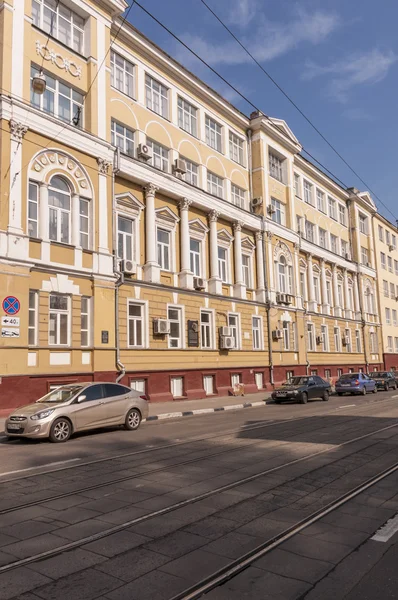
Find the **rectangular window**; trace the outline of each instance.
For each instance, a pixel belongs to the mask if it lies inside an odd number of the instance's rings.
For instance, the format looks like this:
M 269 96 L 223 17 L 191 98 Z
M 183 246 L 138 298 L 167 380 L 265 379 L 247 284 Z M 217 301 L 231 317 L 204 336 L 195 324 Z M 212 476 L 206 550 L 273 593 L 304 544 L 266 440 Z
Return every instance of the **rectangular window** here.
M 253 350 L 262 350 L 262 327 L 261 318 L 259 317 L 252 317 L 252 332 L 253 346 Z
M 87 199 L 80 198 L 79 203 L 79 207 L 80 213 L 79 217 L 80 235 L 80 244 L 83 249 L 89 249 L 90 245 L 90 240 L 89 217 L 90 203 Z
M 315 341 L 314 326 L 312 323 L 308 323 L 307 326 L 308 346 L 308 350 L 311 352 L 315 351 Z
M 90 312 L 91 304 L 91 298 L 82 296 L 81 301 L 81 346 L 86 347 L 91 345 L 91 333 L 90 329 L 91 321 L 91 316 Z
M 231 387 L 234 388 L 240 384 L 241 382 L 241 375 L 238 373 L 234 373 L 236 374 L 231 374 Z
M 325 369 L 324 374 L 324 376 L 325 380 L 330 381 L 331 379 L 331 370 L 329 369 Z
M 207 145 L 215 149 L 220 152 L 222 152 L 222 127 L 217 122 L 210 118 L 211 117 L 206 116 L 205 121 L 205 136 Z
M 242 271 L 243 281 L 247 288 L 251 288 L 252 287 L 251 274 L 252 269 L 251 266 L 251 256 L 243 254 L 242 257 Z
M 270 151 L 269 154 L 269 168 L 271 177 L 272 177 L 283 183 L 284 182 L 283 173 L 283 167 L 284 159 L 281 158 L 274 153 Z
M 388 350 L 390 352 L 394 351 L 393 350 L 393 338 L 392 336 L 388 336 L 387 340 Z
M 325 229 L 319 228 L 319 245 L 323 248 L 327 248 L 327 233 Z
M 313 185 L 309 182 L 307 180 L 303 180 L 304 197 L 304 201 L 309 204 L 313 205 Z
M 383 280 L 383 288 L 384 296 L 388 298 L 389 296 L 389 291 L 388 282 L 385 280 Z
M 285 210 L 285 204 L 274 198 L 271 198 L 271 205 L 273 209 L 272 216 L 272 221 L 273 221 L 281 225 L 285 225 L 286 223 Z
M 111 50 L 111 86 L 134 99 L 134 65 L 130 62 L 115 52 Z
M 211 349 L 214 347 L 213 340 L 214 336 L 213 335 L 213 316 L 212 312 L 202 310 L 200 314 L 201 324 L 201 349 Z
M 396 326 L 398 325 L 397 316 L 397 310 L 393 309 L 392 312 L 392 317 L 393 325 Z
M 290 323 L 287 321 L 283 321 L 282 327 L 283 335 L 283 346 L 285 351 L 289 351 L 290 349 Z
M 317 209 L 324 213 L 326 212 L 325 201 L 325 194 L 319 189 L 316 190 L 317 202 Z
M 348 248 L 348 244 L 346 240 L 341 239 L 341 254 L 343 258 L 347 258 L 349 255 Z
M 388 264 L 388 268 L 389 272 L 393 273 L 393 264 L 391 256 L 388 256 L 387 258 Z
M 332 301 L 332 284 L 330 280 L 326 280 L 326 290 L 327 304 L 330 306 L 332 306 L 333 302 Z
M 315 299 L 317 304 L 320 304 L 320 292 L 319 277 L 313 277 L 313 281 L 314 293 Z
M 301 191 L 300 176 L 296 173 L 294 173 L 294 185 L 295 195 L 300 198 L 301 198 Z
M 395 299 L 395 285 L 392 283 L 390 283 L 390 297 L 393 299 Z
M 186 172 L 183 176 L 184 181 L 185 181 L 190 184 L 195 186 L 198 187 L 199 183 L 198 169 L 198 165 L 189 160 L 185 158 L 182 159 L 185 161 L 186 167 Z
M 150 164 L 156 168 L 162 171 L 167 172 L 169 171 L 169 150 L 165 147 L 158 143 L 151 140 L 147 140 L 148 147 L 152 149 L 153 156 L 151 160 L 150 159 Z
M 360 330 L 356 329 L 355 331 L 356 347 L 356 352 L 359 353 L 361 352 L 361 334 Z
M 214 393 L 214 376 L 212 375 L 204 375 L 203 380 L 204 389 L 206 393 L 206 395 L 213 395 Z
M 141 348 L 144 347 L 144 312 L 145 308 L 143 304 L 130 301 L 128 301 L 128 343 L 129 347 Z
M 337 370 L 337 377 L 340 378 L 343 374 L 343 369 L 339 368 Z
M 231 195 L 232 203 L 237 206 L 243 209 L 245 209 L 245 191 L 241 188 L 235 185 L 236 184 L 231 184 Z
M 29 293 L 29 311 L 28 334 L 28 342 L 29 346 L 37 345 L 38 318 L 38 292 L 30 290 Z
M 365 215 L 359 214 L 359 226 L 360 232 L 366 235 L 368 231 L 367 224 L 367 218 Z
M 244 163 L 243 156 L 243 151 L 244 143 L 242 139 L 230 131 L 229 134 L 229 148 L 230 158 L 241 165 Z
M 29 182 L 28 197 L 28 233 L 29 237 L 37 238 L 39 233 L 38 230 L 38 206 L 39 188 L 38 184 L 33 182 Z
M 239 320 L 239 316 L 235 314 L 228 314 L 228 325 L 231 329 L 232 336 L 234 339 L 234 348 L 236 349 L 240 349 L 241 344 L 240 343 L 240 333 Z
M 379 225 L 378 227 L 379 239 L 380 241 L 384 242 L 384 232 L 383 227 Z
M 305 237 L 307 241 L 314 243 L 315 241 L 315 228 L 314 224 L 307 220 L 305 222 Z
M 396 260 L 394 260 L 394 272 L 397 277 L 398 275 L 398 261 Z
M 298 341 L 297 326 L 297 322 L 293 322 L 292 325 L 292 347 L 293 351 L 298 351 Z
M 190 268 L 195 277 L 201 277 L 201 242 L 193 238 L 190 238 Z
M 345 340 L 346 350 L 349 354 L 350 353 L 352 352 L 351 333 L 351 332 L 349 328 L 345 329 Z
M 390 233 L 387 229 L 385 233 L 386 239 L 385 237 L 386 241 L 386 243 L 389 247 L 390 243 Z
M 177 307 L 168 307 L 168 317 L 170 328 L 170 333 L 168 337 L 168 344 L 169 348 L 182 348 L 182 309 Z
M 160 115 L 168 119 L 169 114 L 168 103 L 168 89 L 163 85 L 159 82 L 150 76 L 151 75 L 146 74 L 145 79 L 146 101 L 146 107 L 151 110 Z
M 346 226 L 346 207 L 340 204 L 339 205 L 339 222 L 344 226 Z
M 144 379 L 135 379 L 130 381 L 130 388 L 143 394 L 147 393 L 146 392 L 146 380 Z
M 288 381 L 292 378 L 294 377 L 294 372 L 293 370 L 290 370 L 286 371 L 286 381 Z
M 117 219 L 117 228 L 118 250 L 118 259 L 133 260 L 133 221 L 130 219 L 119 215 Z
M 378 351 L 377 338 L 375 333 L 374 332 L 370 332 L 372 333 L 369 333 L 369 339 L 370 351 L 372 354 L 376 354 Z
M 389 325 L 391 324 L 391 313 L 390 308 L 386 308 L 385 311 L 386 324 Z
M 393 233 L 392 236 L 392 245 L 395 250 L 397 247 L 397 239 L 395 235 Z
M 300 274 L 300 290 L 301 296 L 303 301 L 307 300 L 307 296 L 306 277 L 306 273 L 301 271 Z
M 37 108 L 60 119 L 65 122 L 78 127 L 83 127 L 83 111 L 84 97 L 81 93 L 70 87 L 46 72 L 45 71 L 46 85 L 46 91 L 42 94 L 35 93 L 31 84 L 31 104 Z M 33 66 L 31 68 L 31 81 L 35 75 L 39 75 L 39 69 Z
M 255 381 L 257 388 L 257 389 L 262 390 L 264 386 L 264 375 L 262 372 L 258 372 L 256 373 L 255 374 Z
M 174 398 L 176 398 L 183 397 L 184 393 L 184 381 L 183 377 L 172 377 L 171 380 L 171 393 Z
M 69 244 L 70 240 L 71 196 L 68 186 L 59 178 L 54 177 L 52 180 L 53 183 L 57 178 L 57 183 L 54 187 L 50 184 L 48 195 L 49 219 L 49 240 Z
M 322 346 L 322 350 L 325 352 L 329 352 L 329 342 L 328 329 L 327 325 L 321 325 L 321 334 Z
M 134 157 L 134 131 L 120 124 L 112 119 L 111 124 L 111 143 L 115 146 L 120 149 L 120 152 L 129 156 Z
M 363 247 L 361 247 L 361 260 L 362 264 L 367 265 L 369 265 L 369 256 L 368 249 Z
M 63 4 L 52 0 L 32 0 L 32 17 L 34 25 L 38 27 L 67 46 L 82 54 L 84 49 L 84 19 Z
M 396 337 L 394 338 L 395 342 L 395 352 L 398 353 L 398 337 Z
M 157 245 L 158 259 L 158 263 L 161 269 L 167 271 L 171 270 L 170 262 L 171 253 L 170 232 L 166 230 L 157 227 Z
M 380 255 L 381 265 L 382 269 L 385 269 L 386 271 L 386 257 L 385 253 L 381 252 Z
M 69 324 L 70 318 L 69 297 L 60 295 L 51 294 L 49 300 L 50 305 L 49 308 L 49 345 L 68 345 L 69 339 Z
M 185 131 L 196 137 L 197 137 L 197 109 L 191 104 L 182 98 L 178 96 L 178 126 Z
M 331 250 L 332 252 L 337 254 L 338 252 L 338 239 L 335 235 L 331 234 L 330 233 L 330 238 Z
M 218 266 L 219 276 L 222 282 L 227 283 L 229 278 L 228 275 L 228 252 L 225 248 L 218 246 Z
M 340 330 L 338 327 L 334 327 L 334 338 L 335 352 L 340 353 L 341 351 L 341 341 Z
M 223 179 L 211 172 L 207 170 L 207 191 L 211 194 L 216 196 L 223 199 L 224 193 L 224 184 Z
M 333 219 L 337 221 L 336 202 L 333 198 L 329 197 L 328 198 L 329 216 Z

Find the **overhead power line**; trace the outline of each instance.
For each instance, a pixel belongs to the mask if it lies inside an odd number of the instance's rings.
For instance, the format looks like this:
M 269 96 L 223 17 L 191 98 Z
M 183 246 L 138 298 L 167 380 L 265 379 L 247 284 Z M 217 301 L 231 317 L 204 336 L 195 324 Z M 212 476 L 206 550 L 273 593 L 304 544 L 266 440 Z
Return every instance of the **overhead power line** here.
M 194 56 L 250 106 L 256 111 L 260 113 L 277 129 L 286 137 L 286 131 L 284 130 L 267 115 L 262 111 L 246 96 L 235 86 L 232 84 L 178 36 L 165 25 L 154 15 L 136 0 L 135 4 Z M 363 184 L 367 189 L 389 213 L 396 221 L 396 217 L 389 208 L 356 172 L 344 158 L 301 110 L 294 102 L 265 70 L 232 32 L 203 0 L 201 0 L 217 19 L 242 47 L 278 88 L 303 116 L 351 171 Z M 304 152 L 337 182 L 346 189 L 350 187 L 307 150 L 302 145 L 302 151 Z

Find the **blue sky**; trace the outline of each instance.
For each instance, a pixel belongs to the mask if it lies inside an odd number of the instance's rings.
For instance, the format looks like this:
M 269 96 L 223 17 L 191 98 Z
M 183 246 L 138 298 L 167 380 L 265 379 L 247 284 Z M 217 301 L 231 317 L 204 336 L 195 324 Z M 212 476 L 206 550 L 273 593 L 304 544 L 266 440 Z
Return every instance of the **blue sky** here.
M 398 6 L 394 0 L 379 1 L 376 6 L 373 0 L 277 0 L 205 0 L 250 50 L 264 67 L 294 100 L 387 206 L 393 215 L 378 203 L 379 210 L 390 220 L 398 217 L 398 194 L 396 179 L 398 153 L 397 114 L 398 39 L 396 33 Z M 251 60 L 199 0 L 139 0 L 147 9 L 181 38 L 265 113 L 271 116 L 285 119 L 304 147 L 333 172 L 349 187 L 355 186 L 364 191 L 364 186 L 328 147 Z M 129 20 L 146 35 L 222 94 L 247 115 L 252 109 L 135 5 L 131 10 Z

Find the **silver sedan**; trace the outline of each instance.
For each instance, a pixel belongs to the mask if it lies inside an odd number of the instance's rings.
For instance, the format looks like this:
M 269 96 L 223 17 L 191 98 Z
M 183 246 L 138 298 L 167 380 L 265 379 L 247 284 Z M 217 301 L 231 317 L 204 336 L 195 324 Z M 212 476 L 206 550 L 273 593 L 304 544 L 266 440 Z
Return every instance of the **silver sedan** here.
M 53 442 L 66 442 L 74 432 L 109 426 L 123 425 L 127 430 L 134 430 L 138 428 L 142 420 L 148 416 L 148 403 L 145 397 L 138 392 L 120 384 L 112 383 L 101 383 L 97 383 L 63 385 L 31 404 L 19 408 L 9 415 L 5 423 L 5 434 L 11 438 L 48 438 Z

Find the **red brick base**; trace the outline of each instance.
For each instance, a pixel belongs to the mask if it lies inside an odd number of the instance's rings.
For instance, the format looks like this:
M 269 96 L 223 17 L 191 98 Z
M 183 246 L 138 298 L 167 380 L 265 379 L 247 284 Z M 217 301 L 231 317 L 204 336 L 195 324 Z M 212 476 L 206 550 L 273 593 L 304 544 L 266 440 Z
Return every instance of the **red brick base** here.
M 387 370 L 396 370 L 398 373 L 398 354 L 393 354 L 385 353 L 384 356 L 384 368 Z

